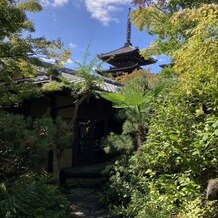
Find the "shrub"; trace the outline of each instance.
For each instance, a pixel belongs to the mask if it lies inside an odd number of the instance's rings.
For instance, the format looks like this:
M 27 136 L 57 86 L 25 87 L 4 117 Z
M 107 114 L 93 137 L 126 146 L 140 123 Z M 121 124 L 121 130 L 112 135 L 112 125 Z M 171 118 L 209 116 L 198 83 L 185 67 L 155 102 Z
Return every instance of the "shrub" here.
M 2 183 L 0 190 L 1 194 L 0 207 L 0 217 L 47 217 L 51 218 L 56 217 L 69 217 L 69 204 L 66 198 L 51 181 L 52 181 L 51 177 L 45 176 L 38 176 L 31 174 L 26 174 L 21 177 L 15 182 L 11 185 L 6 185 Z
M 135 152 L 130 153 L 126 152 L 120 155 L 110 171 L 110 179 L 105 199 L 111 207 L 118 214 L 123 217 L 188 217 L 204 218 L 209 217 L 216 217 L 218 213 L 218 209 L 215 203 L 211 205 L 205 204 L 204 197 L 208 179 L 217 177 L 218 153 L 217 142 L 218 144 L 218 112 L 217 103 L 214 98 L 208 98 L 207 94 L 190 95 L 182 91 L 179 83 L 170 89 L 166 96 L 163 89 L 151 104 L 155 115 L 150 119 L 148 129 L 149 129 L 147 137 L 140 150 Z M 119 148 L 119 140 L 115 140 L 113 148 Z M 214 91 L 213 86 L 216 80 L 211 81 L 211 89 L 206 91 Z
M 25 118 L 21 115 L 17 115 L 0 112 L 0 181 L 13 180 L 23 174 L 31 171 L 38 172 L 41 170 L 45 170 L 43 165 L 47 157 L 48 150 L 51 149 L 54 154 L 54 171 L 58 177 L 62 159 L 63 153 L 66 147 L 70 145 L 71 140 L 72 132 L 67 124 L 62 119 L 58 117 L 55 122 L 49 117 L 44 117 L 33 120 L 30 118 Z
M 44 159 L 45 154 L 49 148 L 48 144 L 41 142 L 35 130 L 34 132 L 33 123 L 30 118 L 25 119 L 23 116 L 19 115 L 8 114 L 1 112 L 0 115 L 0 173 L 1 171 L 0 180 L 2 181 L 15 179 L 24 173 L 28 172 L 31 170 L 40 170 L 40 165 Z

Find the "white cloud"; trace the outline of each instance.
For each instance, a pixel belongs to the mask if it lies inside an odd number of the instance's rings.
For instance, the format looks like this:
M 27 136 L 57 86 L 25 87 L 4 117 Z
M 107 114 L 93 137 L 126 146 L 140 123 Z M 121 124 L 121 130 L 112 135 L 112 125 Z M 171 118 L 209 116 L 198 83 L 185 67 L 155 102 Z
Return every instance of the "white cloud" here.
M 165 63 L 170 63 L 171 61 L 169 57 L 165 55 L 159 55 L 157 56 L 153 56 L 154 59 L 158 60 L 158 63 L 163 64 L 161 63 L 167 64 Z
M 48 6 L 59 7 L 67 4 L 70 0 L 40 0 L 41 4 L 45 6 Z
M 68 4 L 69 2 L 75 6 L 75 7 L 80 8 L 81 4 L 84 0 L 39 0 L 40 2 L 43 6 L 47 6 L 60 7 Z
M 99 21 L 103 23 L 103 25 L 107 25 L 112 21 L 118 22 L 117 18 L 113 16 L 113 14 L 121 10 L 120 6 L 124 5 L 128 5 L 133 1 L 131 0 L 85 0 L 85 4 L 87 9 L 91 14 L 92 17 L 99 20 Z
M 69 58 L 65 63 L 66 64 L 73 64 L 75 62 L 73 60 Z
M 77 49 L 77 45 L 73 43 L 69 43 L 70 48 L 73 49 Z
M 56 60 L 54 58 L 50 58 L 40 57 L 41 60 L 47 63 L 54 64 L 56 63 Z
M 111 22 L 113 21 L 118 22 L 118 20 L 114 14 L 121 10 L 121 6 L 128 5 L 133 1 L 131 0 L 40 0 L 42 4 L 42 5 L 47 6 L 59 7 L 68 4 L 70 1 L 75 7 L 80 7 L 80 6 L 82 2 L 84 3 L 87 10 L 91 15 L 91 17 L 100 21 L 103 25 L 107 25 Z

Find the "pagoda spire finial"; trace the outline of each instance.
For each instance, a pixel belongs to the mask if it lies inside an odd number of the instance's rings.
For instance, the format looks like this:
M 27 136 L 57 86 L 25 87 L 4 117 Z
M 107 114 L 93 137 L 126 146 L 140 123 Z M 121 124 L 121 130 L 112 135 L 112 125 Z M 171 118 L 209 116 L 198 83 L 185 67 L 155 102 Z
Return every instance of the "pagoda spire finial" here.
M 131 40 L 131 27 L 130 16 L 131 8 L 129 8 L 128 16 L 127 23 L 126 39 L 125 47 L 126 46 L 131 46 L 132 45 Z

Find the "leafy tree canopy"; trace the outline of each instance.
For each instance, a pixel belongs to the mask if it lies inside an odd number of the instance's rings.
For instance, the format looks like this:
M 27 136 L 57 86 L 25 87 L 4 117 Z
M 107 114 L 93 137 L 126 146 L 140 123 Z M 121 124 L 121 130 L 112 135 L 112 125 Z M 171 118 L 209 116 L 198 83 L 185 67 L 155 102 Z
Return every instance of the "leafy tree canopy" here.
M 132 19 L 135 25 L 140 29 L 146 28 L 151 34 L 155 34 L 157 38 L 149 47 L 142 52 L 143 56 L 158 54 L 164 54 L 170 56 L 174 64 L 173 69 L 182 81 L 183 88 L 190 93 L 193 90 L 205 88 L 207 84 L 206 80 L 217 80 L 218 52 L 218 41 L 217 37 L 218 33 L 218 28 L 217 24 L 218 18 L 218 5 L 212 3 L 215 1 L 186 1 L 178 0 L 176 1 L 173 0 L 169 1 L 159 1 L 159 3 L 154 4 L 150 4 L 146 7 L 141 7 L 132 13 Z M 209 4 L 202 4 L 204 3 L 211 3 Z
M 133 11 L 132 16 L 132 20 L 135 25 L 141 30 L 146 29 L 149 33 L 157 36 L 157 38 L 152 45 L 145 51 L 144 55 L 149 53 L 156 54 L 166 54 L 170 56 L 174 53 L 173 52 L 186 42 L 190 37 L 190 29 L 198 27 L 197 26 L 199 23 L 193 20 L 195 16 L 207 17 L 207 12 L 205 13 L 198 11 L 199 14 L 195 13 L 195 8 L 206 7 L 205 3 L 210 4 L 217 2 L 213 0 L 204 1 L 204 0 L 193 1 L 177 0 L 163 1 L 165 0 L 157 1 L 145 1 L 134 2 L 141 7 Z M 192 19 L 187 19 L 188 17 L 183 14 L 187 13 L 186 10 L 193 12 Z M 216 9 L 217 5 L 214 4 L 214 9 L 210 8 L 213 12 L 208 9 L 209 13 L 216 13 Z M 175 22 L 175 14 L 177 14 L 177 22 Z M 203 20 L 200 21 L 203 22 Z
M 0 24 L 1 28 L 0 33 L 0 79 L 1 83 L 0 87 L 1 93 L 0 97 L 1 97 L 0 105 L 8 104 L 19 101 L 24 97 L 31 95 L 36 92 L 33 86 L 27 85 L 15 84 L 13 83 L 14 79 L 25 77 L 30 77 L 36 75 L 41 70 L 44 65 L 40 58 L 54 59 L 56 63 L 53 67 L 49 65 L 51 70 L 54 67 L 59 66 L 68 59 L 69 51 L 64 49 L 60 40 L 47 41 L 44 37 L 34 38 L 31 35 L 35 30 L 32 22 L 27 17 L 26 12 L 38 12 L 42 10 L 42 8 L 37 0 L 18 1 L 16 0 L 1 0 L 0 5 Z
M 140 1 L 134 1 L 140 6 L 132 14 L 132 20 L 139 29 L 147 29 L 149 33 L 157 36 L 156 41 L 141 53 L 145 56 L 164 54 L 170 56 L 172 60 L 172 66 L 166 67 L 161 73 L 162 81 L 166 82 L 158 94 L 149 105 L 153 113 L 149 120 L 147 137 L 141 148 L 140 152 L 120 158 L 114 163 L 106 196 L 115 212 L 124 217 L 178 217 L 195 218 L 217 217 L 217 202 L 205 204 L 205 190 L 208 180 L 217 176 L 217 169 L 218 115 L 218 85 L 217 63 L 218 47 L 218 33 L 217 29 L 218 13 L 218 7 L 215 1 L 184 1 L 180 0 L 160 1 Z M 118 145 L 122 143 L 114 137 Z M 125 143 L 129 143 L 127 137 Z

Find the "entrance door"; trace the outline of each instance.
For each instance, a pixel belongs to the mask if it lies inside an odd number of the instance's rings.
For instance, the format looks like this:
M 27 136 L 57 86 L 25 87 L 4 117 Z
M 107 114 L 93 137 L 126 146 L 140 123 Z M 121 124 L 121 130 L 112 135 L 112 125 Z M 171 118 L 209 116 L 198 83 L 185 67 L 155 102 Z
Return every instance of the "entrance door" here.
M 101 140 L 102 138 L 105 134 L 104 128 L 104 124 L 103 120 L 99 120 L 93 119 L 95 120 L 87 119 L 80 119 L 78 123 L 78 131 L 77 138 L 76 142 L 74 146 L 73 153 L 74 153 L 73 158 L 74 166 L 83 166 L 90 165 L 96 163 L 102 162 L 104 158 L 104 154 L 103 149 L 101 145 Z

